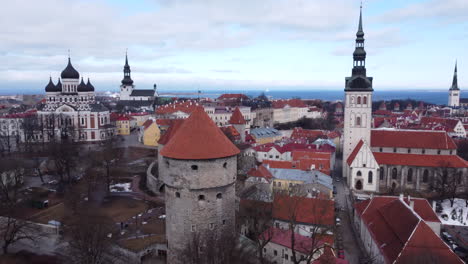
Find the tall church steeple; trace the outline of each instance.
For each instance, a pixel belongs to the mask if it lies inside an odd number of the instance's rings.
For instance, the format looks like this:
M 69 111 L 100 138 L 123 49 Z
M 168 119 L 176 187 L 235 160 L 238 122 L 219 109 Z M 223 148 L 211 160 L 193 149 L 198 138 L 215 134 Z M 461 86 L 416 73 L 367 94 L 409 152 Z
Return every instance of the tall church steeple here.
M 449 89 L 452 90 L 459 90 L 458 84 L 457 73 L 457 61 L 455 64 L 454 74 L 451 88 Z
M 128 59 L 127 52 L 125 58 L 125 63 L 123 73 L 124 71 L 124 77 L 122 81 L 122 85 L 133 85 L 133 80 L 131 78 L 131 71 L 130 67 L 128 63 Z

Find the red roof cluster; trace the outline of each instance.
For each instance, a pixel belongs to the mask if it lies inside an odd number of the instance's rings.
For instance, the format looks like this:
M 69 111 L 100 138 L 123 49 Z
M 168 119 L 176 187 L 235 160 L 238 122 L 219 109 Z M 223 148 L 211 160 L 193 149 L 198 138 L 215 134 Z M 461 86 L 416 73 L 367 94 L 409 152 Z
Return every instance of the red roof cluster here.
M 408 201 L 401 200 L 396 197 L 374 197 L 373 199 L 355 204 L 356 211 L 366 226 L 374 241 L 384 257 L 387 263 L 409 264 L 412 263 L 424 263 L 415 260 L 422 260 L 426 256 L 431 256 L 426 263 L 463 263 L 450 249 L 429 227 L 423 220 L 429 221 L 438 220 L 427 201 L 422 201 L 425 199 L 412 199 L 414 202 L 414 210 L 410 208 Z
M 292 230 L 285 230 L 273 227 L 271 227 L 258 237 L 261 239 L 270 239 L 270 243 L 274 243 L 291 249 L 293 244 L 292 243 Z M 295 233 L 294 236 L 294 247 L 295 251 L 300 252 L 304 254 L 311 254 L 314 249 L 323 245 L 323 243 L 327 243 L 323 240 L 330 240 L 329 236 L 323 235 L 324 239 L 316 238 L 321 240 L 320 242 L 314 244 L 312 239 L 308 237 Z
M 195 160 L 204 159 L 213 159 L 233 156 L 239 154 L 239 150 L 222 132 L 211 119 L 201 106 L 195 109 L 187 120 L 186 119 L 166 146 L 162 150 L 160 154 L 166 157 L 177 159 Z
M 246 121 L 243 116 L 241 112 L 238 107 L 236 107 L 230 118 L 229 123 L 230 124 L 246 124 Z
M 115 120 L 120 121 L 129 121 L 130 119 L 130 117 L 126 115 L 122 115 L 120 116 Z
M 289 221 L 293 220 L 299 223 L 313 225 L 332 226 L 334 223 L 334 201 L 326 199 L 311 198 L 295 196 L 279 195 L 275 195 L 273 206 L 273 218 L 278 220 Z
M 422 117 L 420 121 L 420 127 L 421 129 L 434 130 L 441 130 L 449 132 L 453 132 L 456 126 L 460 121 L 456 119 L 441 118 L 433 117 Z
M 384 153 L 386 152 L 372 152 L 378 164 L 395 165 L 411 166 L 424 167 L 439 167 L 462 168 L 468 168 L 468 162 L 460 157 L 456 155 L 436 155 L 414 154 Z
M 187 101 L 178 102 L 176 100 L 175 102 L 170 104 L 159 106 L 156 110 L 156 114 L 161 115 L 170 114 L 181 111 L 182 112 L 189 114 L 193 112 L 198 106 L 198 103 L 194 101 L 189 100 Z
M 259 145 L 253 148 L 255 151 L 260 152 L 268 152 L 272 149 L 275 148 L 278 152 L 282 153 L 303 150 L 301 151 L 318 152 L 327 152 L 331 153 L 335 151 L 335 149 L 333 146 L 326 144 L 320 145 L 310 144 L 292 143 L 284 144 L 283 146 L 273 143 L 267 143 L 265 144 Z
M 245 100 L 249 99 L 247 95 L 243 94 L 223 94 L 217 98 L 219 99 L 217 100 Z
M 220 127 L 220 128 L 225 135 L 230 139 L 236 141 L 240 140 L 241 139 L 240 134 L 236 129 L 234 126 L 227 126 L 225 127 Z
M 293 107 L 307 107 L 307 105 L 300 99 L 289 99 L 285 100 L 278 100 L 272 101 L 272 107 L 275 108 L 283 108 L 288 105 L 288 106 Z
M 371 147 L 391 147 L 410 148 L 433 149 L 456 149 L 456 146 L 452 139 L 443 131 L 430 131 L 408 130 L 371 130 Z
M 257 177 L 266 179 L 269 182 L 273 177 L 273 176 L 270 172 L 265 166 L 261 165 L 257 167 L 255 167 L 253 168 L 248 171 L 247 174 L 249 177 Z

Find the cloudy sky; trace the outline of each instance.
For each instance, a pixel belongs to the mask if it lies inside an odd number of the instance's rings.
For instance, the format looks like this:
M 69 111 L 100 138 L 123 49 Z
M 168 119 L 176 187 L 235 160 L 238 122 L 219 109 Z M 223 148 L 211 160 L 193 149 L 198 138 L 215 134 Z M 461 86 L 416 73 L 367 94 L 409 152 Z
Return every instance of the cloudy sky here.
M 359 0 L 106 0 L 17 0 L 3 1 L 0 19 L 0 70 L 1 90 L 14 88 L 43 89 L 50 75 L 56 80 L 65 66 L 69 48 L 74 67 L 86 78 L 90 77 L 99 90 L 117 89 L 121 81 L 125 52 L 127 48 L 134 81 L 139 88 L 150 88 L 154 82 L 162 89 L 188 89 L 192 90 L 225 87 L 248 89 L 279 89 L 284 87 L 302 89 L 343 89 L 344 77 L 350 75 L 359 11 Z M 363 12 L 368 74 L 374 77 L 374 89 L 445 89 L 450 86 L 455 60 L 458 59 L 460 85 L 468 87 L 468 0 L 365 0 Z

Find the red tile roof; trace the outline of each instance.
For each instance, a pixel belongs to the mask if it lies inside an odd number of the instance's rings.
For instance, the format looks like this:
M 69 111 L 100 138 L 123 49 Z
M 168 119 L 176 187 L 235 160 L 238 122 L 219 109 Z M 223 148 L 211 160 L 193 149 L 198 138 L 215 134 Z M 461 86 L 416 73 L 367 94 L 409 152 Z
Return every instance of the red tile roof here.
M 361 217 L 375 242 L 385 258 L 387 263 L 392 263 L 396 260 L 398 261 L 394 263 L 416 263 L 408 260 L 413 258 L 417 248 L 431 255 L 435 254 L 436 257 L 443 255 L 447 263 L 458 263 L 448 261 L 453 259 L 453 252 L 444 250 L 443 254 L 437 253 L 441 240 L 430 228 L 426 228 L 422 226 L 429 227 L 422 220 L 434 222 L 440 222 L 435 214 L 432 210 L 427 200 L 419 198 L 411 198 L 414 203 L 414 212 L 409 206 L 410 202 L 406 198 L 403 203 L 398 197 L 382 196 L 380 197 L 375 197 L 371 200 L 356 203 L 355 207 L 358 214 Z M 433 262 L 436 263 L 445 263 L 443 262 Z M 423 263 L 431 263 L 430 261 Z
M 414 154 L 385 153 L 381 152 L 372 152 L 378 164 L 395 165 L 413 166 L 422 167 L 441 167 L 460 168 L 464 168 L 468 167 L 468 162 L 456 155 L 436 155 Z
M 151 126 L 152 123 L 153 125 L 153 120 L 149 119 L 150 120 L 146 120 L 142 125 L 143 126 L 145 130 L 150 126 Z
M 240 133 L 237 131 L 235 127 L 231 126 L 226 126 L 228 127 L 220 127 L 220 128 L 227 137 L 233 140 L 240 140 Z
M 429 263 L 460 263 L 464 263 L 442 240 L 439 236 L 437 236 L 429 226 L 421 220 L 413 232 L 409 240 L 397 258 L 395 264 Z
M 238 107 L 236 107 L 230 118 L 229 123 L 230 124 L 246 124 L 246 121 L 243 116 L 241 112 Z
M 291 249 L 293 244 L 292 243 L 292 230 L 285 230 L 273 227 L 270 227 L 270 229 L 267 229 L 264 233 L 259 236 L 260 239 L 266 239 L 271 238 L 270 243 L 274 243 Z M 300 252 L 304 254 L 309 254 L 315 249 L 322 246 L 324 242 L 322 241 L 317 242 L 313 243 L 313 239 L 296 233 L 294 235 L 294 248 L 296 252 Z M 322 235 L 326 239 L 328 239 L 328 236 Z M 315 238 L 320 240 L 320 238 Z
M 272 101 L 272 107 L 275 108 L 283 108 L 287 105 L 289 105 L 291 107 L 307 107 L 307 105 L 300 99 L 290 99 L 286 100 L 278 100 Z
M 169 122 L 169 128 L 163 133 L 158 141 L 158 144 L 161 145 L 166 145 L 169 141 L 176 133 L 184 121 L 184 119 L 171 119 L 171 122 Z
M 177 159 L 192 159 L 196 160 L 201 159 L 213 159 L 227 157 L 236 155 L 240 153 L 239 149 L 227 138 L 206 113 L 202 107 L 197 107 L 197 110 L 193 111 L 189 118 L 183 122 L 183 123 L 176 133 L 166 146 L 162 149 L 161 154 L 166 157 Z
M 164 105 L 159 106 L 156 110 L 156 114 L 161 115 L 167 114 L 171 114 L 180 111 L 189 114 L 193 111 L 198 107 L 198 103 L 194 101 L 188 100 L 189 101 L 175 102 L 170 104 Z
M 449 132 L 453 132 L 456 126 L 460 121 L 456 119 L 439 118 L 435 117 L 422 117 L 420 121 L 420 124 L 422 129 L 435 130 L 443 130 Z
M 323 199 L 293 196 L 279 195 L 275 195 L 273 206 L 273 218 L 278 220 L 289 221 L 294 220 L 299 223 L 313 225 L 333 226 L 334 222 L 334 201 Z
M 360 150 L 364 143 L 363 140 L 360 140 L 347 159 L 347 161 L 346 161 L 348 165 L 351 165 L 356 156 Z
M 268 181 L 273 178 L 273 176 L 267 168 L 262 165 L 261 165 L 256 168 L 255 167 L 251 169 L 247 172 L 247 175 L 251 177 L 257 177 L 264 178 Z
M 371 130 L 371 147 L 392 147 L 411 148 L 434 149 L 456 149 L 456 146 L 452 139 L 447 135 L 445 131 L 429 131 L 407 130 Z
M 316 260 L 312 263 L 315 264 L 349 264 L 349 262 L 347 260 L 339 258 L 337 258 L 332 248 L 328 247 L 325 247 L 324 250 L 323 254 Z
M 125 115 L 123 115 L 119 117 L 118 116 L 117 121 L 129 121 L 130 119 L 131 118 Z
M 319 137 L 323 137 L 325 136 L 325 132 L 321 130 L 312 130 L 304 129 L 299 127 L 295 127 L 297 128 L 294 128 L 292 133 L 290 137 L 292 139 L 301 139 L 305 138 L 310 140 L 311 142 Z

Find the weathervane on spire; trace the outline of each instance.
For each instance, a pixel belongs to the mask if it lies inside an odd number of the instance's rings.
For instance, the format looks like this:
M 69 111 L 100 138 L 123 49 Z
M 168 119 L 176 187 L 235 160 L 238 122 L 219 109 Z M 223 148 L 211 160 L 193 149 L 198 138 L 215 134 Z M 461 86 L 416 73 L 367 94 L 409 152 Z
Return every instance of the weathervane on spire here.
M 68 58 L 70 58 L 70 49 L 68 49 Z

